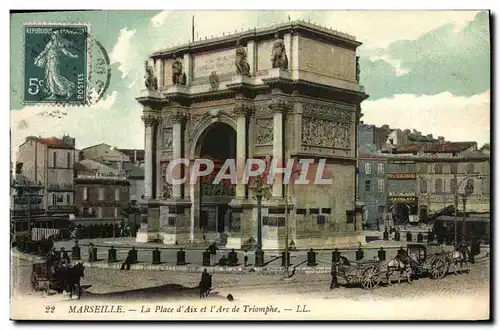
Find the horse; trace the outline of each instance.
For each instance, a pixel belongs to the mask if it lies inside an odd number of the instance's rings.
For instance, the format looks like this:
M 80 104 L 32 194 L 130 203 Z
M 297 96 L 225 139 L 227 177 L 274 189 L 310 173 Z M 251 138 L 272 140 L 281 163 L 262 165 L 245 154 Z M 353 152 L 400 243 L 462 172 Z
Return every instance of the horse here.
M 394 272 L 399 272 L 398 283 L 399 284 L 401 283 L 401 279 L 404 273 L 408 283 L 411 284 L 412 282 L 411 280 L 413 271 L 411 266 L 414 260 L 408 256 L 406 251 L 403 253 L 399 253 L 395 258 L 388 261 L 386 265 L 387 269 L 386 276 L 388 285 L 392 285 L 390 277 Z
M 464 265 L 465 263 L 465 268 L 468 273 L 470 270 L 470 251 L 468 247 L 460 247 L 451 253 L 452 264 L 453 266 L 454 274 L 456 275 L 458 274 L 457 270 L 457 266 L 460 262 L 460 272 L 461 274 L 464 269 Z
M 72 298 L 73 293 L 74 289 L 77 289 L 78 299 L 79 299 L 81 295 L 80 284 L 80 279 L 84 277 L 84 265 L 80 262 L 75 265 L 76 266 L 70 267 L 62 267 L 57 270 L 55 274 L 56 279 L 58 282 L 59 287 L 64 293 L 68 288 L 70 298 Z

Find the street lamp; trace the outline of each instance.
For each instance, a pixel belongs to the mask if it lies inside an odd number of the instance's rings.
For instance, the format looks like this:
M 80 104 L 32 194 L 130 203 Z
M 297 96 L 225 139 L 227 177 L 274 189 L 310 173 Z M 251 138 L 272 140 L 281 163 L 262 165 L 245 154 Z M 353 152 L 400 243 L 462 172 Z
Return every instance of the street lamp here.
M 460 186 L 468 179 L 475 177 L 482 179 L 478 174 L 475 174 L 464 177 L 455 187 L 454 208 L 455 217 L 454 226 L 454 239 L 455 245 L 457 245 L 458 239 L 457 229 L 458 209 L 459 194 L 458 193 Z M 465 188 L 465 193 L 462 195 L 463 199 L 463 203 L 464 211 L 462 223 L 463 228 L 462 229 L 462 240 L 464 240 L 465 234 L 465 210 L 466 198 L 472 194 L 474 190 L 474 184 L 467 184 Z M 455 183 L 457 180 L 457 169 L 454 174 Z
M 266 164 L 266 170 L 260 175 L 252 178 L 252 183 L 249 187 L 253 190 L 257 203 L 257 246 L 262 248 L 262 217 L 261 213 L 262 209 L 262 199 L 263 197 L 267 199 L 270 197 L 271 185 L 267 183 L 268 173 L 268 167 Z

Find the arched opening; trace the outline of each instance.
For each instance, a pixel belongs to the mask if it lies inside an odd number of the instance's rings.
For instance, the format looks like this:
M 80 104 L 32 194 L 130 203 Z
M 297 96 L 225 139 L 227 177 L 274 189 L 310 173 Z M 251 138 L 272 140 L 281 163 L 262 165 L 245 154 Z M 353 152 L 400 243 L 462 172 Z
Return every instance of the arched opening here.
M 214 163 L 214 170 L 211 174 L 204 177 L 199 180 L 199 185 L 197 186 L 200 206 L 199 211 L 199 226 L 203 233 L 213 233 L 217 234 L 231 231 L 231 211 L 229 204 L 235 195 L 235 186 L 228 180 L 223 180 L 218 184 L 214 184 L 213 182 L 218 172 L 226 160 L 236 158 L 236 131 L 230 125 L 220 122 L 215 122 L 208 127 L 199 139 L 197 145 L 199 152 L 198 157 L 204 159 L 211 159 Z

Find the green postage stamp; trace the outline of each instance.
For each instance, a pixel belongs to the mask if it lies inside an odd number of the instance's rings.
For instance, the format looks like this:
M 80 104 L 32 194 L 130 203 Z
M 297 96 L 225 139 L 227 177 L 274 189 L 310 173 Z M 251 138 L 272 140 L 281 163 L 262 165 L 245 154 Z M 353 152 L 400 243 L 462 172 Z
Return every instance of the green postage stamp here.
M 86 104 L 87 85 L 89 69 L 89 49 L 88 26 L 84 24 L 68 24 L 34 23 L 24 25 L 24 95 L 23 102 L 31 104 L 41 103 L 45 104 L 49 103 L 79 105 Z

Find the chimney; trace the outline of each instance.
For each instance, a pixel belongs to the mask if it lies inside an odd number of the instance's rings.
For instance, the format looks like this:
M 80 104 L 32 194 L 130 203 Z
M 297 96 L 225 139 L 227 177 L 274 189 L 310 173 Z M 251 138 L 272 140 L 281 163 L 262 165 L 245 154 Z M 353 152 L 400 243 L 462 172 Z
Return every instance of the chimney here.
M 136 164 L 137 160 L 137 149 L 134 149 L 134 158 L 133 163 Z
M 426 138 L 427 137 L 429 139 L 433 139 L 433 135 L 431 134 L 427 134 Z
M 383 124 L 381 128 L 387 130 L 389 129 L 389 125 L 385 124 L 384 125 Z
M 445 140 L 443 136 L 439 136 L 438 139 L 440 144 L 442 144 L 446 141 Z

